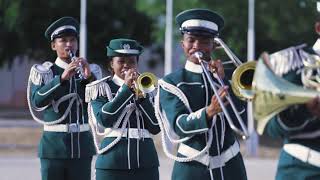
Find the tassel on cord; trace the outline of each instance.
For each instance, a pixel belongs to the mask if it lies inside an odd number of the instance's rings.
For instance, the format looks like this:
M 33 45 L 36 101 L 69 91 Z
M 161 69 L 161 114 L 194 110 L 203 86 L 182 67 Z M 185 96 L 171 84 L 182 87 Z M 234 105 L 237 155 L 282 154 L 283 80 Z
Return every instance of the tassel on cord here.
M 87 85 L 86 86 L 85 101 L 88 102 L 89 102 L 96 99 L 100 96 L 107 97 L 110 102 L 113 97 L 112 96 L 111 90 L 109 86 L 105 81 L 106 80 L 110 78 L 110 76 L 109 76 L 102 79 L 94 81 Z

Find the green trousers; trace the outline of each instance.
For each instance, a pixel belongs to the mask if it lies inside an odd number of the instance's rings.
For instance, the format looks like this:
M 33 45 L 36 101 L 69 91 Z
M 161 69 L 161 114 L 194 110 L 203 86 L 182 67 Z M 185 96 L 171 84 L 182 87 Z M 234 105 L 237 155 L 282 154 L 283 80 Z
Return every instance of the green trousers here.
M 154 167 L 156 168 L 150 168 L 130 169 L 96 169 L 96 180 L 159 180 L 159 174 L 158 167 Z
M 87 157 L 89 158 L 73 159 L 50 159 L 42 158 L 40 159 L 41 167 L 41 172 L 42 180 L 90 180 L 91 178 L 91 163 L 92 157 Z
M 187 162 L 175 162 L 172 174 L 172 180 L 211 180 L 211 178 L 210 171 L 211 171 L 214 180 L 247 180 L 247 177 L 245 168 L 242 157 L 239 152 L 239 154 L 227 162 L 223 168 L 222 169 L 218 168 L 211 170 L 209 170 L 206 166 L 200 163 L 195 161 Z

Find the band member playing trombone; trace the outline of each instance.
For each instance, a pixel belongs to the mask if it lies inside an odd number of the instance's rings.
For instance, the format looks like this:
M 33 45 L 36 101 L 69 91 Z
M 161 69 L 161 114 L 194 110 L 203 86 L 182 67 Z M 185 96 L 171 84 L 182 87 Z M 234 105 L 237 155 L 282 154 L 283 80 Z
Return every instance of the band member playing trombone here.
M 268 122 L 265 131 L 271 136 L 275 138 L 281 138 L 284 140 L 284 144 L 280 154 L 275 180 L 283 180 L 320 179 L 320 105 L 319 92 L 318 92 L 318 97 L 316 97 L 303 104 L 291 105 Z M 299 55 L 298 58 L 289 60 L 288 58 L 293 56 L 286 56 L 286 58 L 270 58 L 274 72 L 286 80 L 301 87 L 305 87 L 304 91 L 312 89 L 316 91 L 320 91 L 320 83 L 315 79 L 320 77 L 319 69 L 320 55 L 320 39 L 318 39 L 312 47 L 306 47 L 301 50 L 297 51 Z M 315 32 L 320 36 L 320 19 L 319 16 L 315 23 Z M 270 56 L 278 57 L 286 51 L 280 51 Z M 318 9 L 320 5 L 318 1 Z M 283 91 L 284 95 L 287 92 Z
M 228 94 L 228 86 L 219 83 L 219 80 L 224 78 L 224 70 L 220 60 L 212 60 L 211 55 L 216 47 L 214 39 L 219 33 L 223 27 L 224 21 L 222 17 L 213 11 L 205 9 L 191 9 L 182 12 L 176 16 L 176 20 L 179 25 L 182 36 L 181 45 L 187 60 L 184 68 L 176 71 L 164 77 L 158 81 L 159 87 L 158 94 L 155 99 L 155 109 L 161 130 L 164 149 L 166 155 L 175 160 L 172 176 L 172 180 L 178 180 L 211 179 L 238 180 L 247 179 L 244 165 L 242 157 L 239 151 L 239 144 L 236 138 L 223 115 L 222 108 L 230 106 L 229 102 L 226 101 Z M 178 144 L 178 153 L 176 156 L 169 145 Z M 216 89 L 216 95 L 211 88 L 212 83 Z M 210 74 L 207 75 L 208 69 Z
M 159 175 L 158 169 L 159 163 L 157 153 L 152 139 L 152 135 L 161 132 L 154 113 L 154 109 L 148 94 L 143 95 L 139 92 L 138 75 L 138 60 L 143 48 L 137 41 L 129 39 L 112 39 L 107 47 L 107 55 L 110 59 L 110 64 L 112 71 L 112 75 L 87 85 L 86 90 L 86 100 L 89 104 L 90 125 L 93 131 L 98 155 L 96 163 L 96 180 L 103 180 L 143 179 L 154 180 L 159 180 Z M 99 135 L 103 136 L 103 141 L 99 144 L 97 140 Z
M 45 36 L 51 43 L 52 50 L 56 52 L 57 57 L 54 63 L 48 62 L 41 64 L 36 64 L 31 68 L 28 85 L 28 103 L 31 114 L 35 120 L 44 125 L 43 133 L 41 139 L 38 150 L 38 155 L 40 158 L 42 180 L 91 180 L 91 164 L 92 156 L 96 153 L 87 118 L 87 105 L 84 101 L 85 97 L 85 85 L 96 79 L 92 69 L 84 58 L 74 57 L 71 59 L 69 52 L 77 53 L 78 47 L 79 24 L 73 17 L 62 17 L 50 25 L 45 32 Z M 80 79 L 77 72 L 81 65 L 82 74 Z M 100 73 L 98 67 L 97 72 Z

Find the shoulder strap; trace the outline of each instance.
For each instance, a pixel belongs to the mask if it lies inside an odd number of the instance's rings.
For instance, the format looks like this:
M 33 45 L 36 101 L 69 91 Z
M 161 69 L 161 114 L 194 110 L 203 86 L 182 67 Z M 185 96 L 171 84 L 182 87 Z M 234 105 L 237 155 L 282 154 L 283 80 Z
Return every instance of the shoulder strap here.
M 302 58 L 299 56 L 301 49 L 307 45 L 303 44 L 299 46 L 293 46 L 279 51 L 271 54 L 270 57 L 270 62 L 272 70 L 279 76 L 282 76 L 290 71 L 292 71 L 298 69 L 303 66 Z

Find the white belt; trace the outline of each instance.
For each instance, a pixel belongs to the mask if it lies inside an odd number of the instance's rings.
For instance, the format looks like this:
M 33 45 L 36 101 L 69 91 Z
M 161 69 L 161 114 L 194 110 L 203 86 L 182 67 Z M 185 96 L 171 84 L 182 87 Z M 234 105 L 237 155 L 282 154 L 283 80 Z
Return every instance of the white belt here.
M 202 155 L 195 159 L 195 161 L 197 161 L 205 165 L 210 167 L 210 169 L 214 169 L 216 168 L 223 167 L 225 164 L 227 162 L 237 155 L 240 151 L 240 149 L 239 145 L 235 140 L 235 143 L 226 150 L 221 153 L 220 155 L 214 156 L 210 156 L 207 154 Z M 191 147 L 181 143 L 178 149 L 178 152 L 183 155 L 187 157 L 191 157 L 196 155 L 197 154 L 201 152 Z
M 294 157 L 304 162 L 315 166 L 320 167 L 320 152 L 313 150 L 312 149 L 302 145 L 298 144 L 285 144 L 283 149 L 289 154 Z
M 80 124 L 72 123 L 70 124 L 65 124 L 49 125 L 44 125 L 44 131 L 53 132 L 69 132 L 67 133 L 82 132 L 89 131 L 90 129 L 89 124 Z
M 144 138 L 151 138 L 151 136 L 148 130 L 144 129 L 130 128 L 128 133 L 128 129 L 126 128 L 123 133 L 121 133 L 121 129 L 117 129 L 107 128 L 106 127 L 105 132 L 108 132 L 106 136 L 104 137 L 120 137 L 118 136 L 133 138 L 137 139 Z

